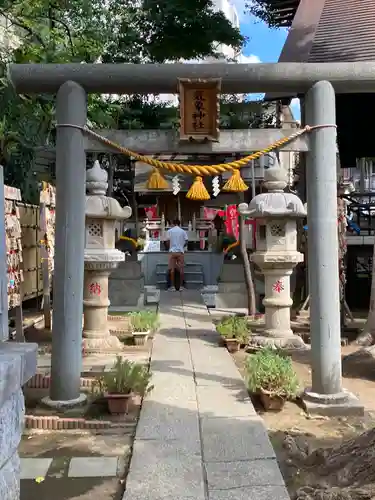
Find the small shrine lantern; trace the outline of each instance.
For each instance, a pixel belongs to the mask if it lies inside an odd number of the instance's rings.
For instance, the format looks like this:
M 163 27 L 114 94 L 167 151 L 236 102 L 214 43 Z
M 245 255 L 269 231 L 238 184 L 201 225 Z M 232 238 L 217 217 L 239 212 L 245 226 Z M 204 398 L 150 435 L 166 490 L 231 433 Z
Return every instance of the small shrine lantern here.
M 100 166 L 97 160 L 93 167 L 86 172 L 86 224 L 84 292 L 84 315 L 83 344 L 86 352 L 120 351 L 123 346 L 117 337 L 110 335 L 107 322 L 108 310 L 110 303 L 108 297 L 108 278 L 111 272 L 117 267 L 120 262 L 125 260 L 125 254 L 115 248 L 115 231 L 116 221 L 130 218 L 132 211 L 130 207 L 121 207 L 117 200 L 106 196 L 108 175 Z
M 239 204 L 239 212 L 257 220 L 256 229 L 256 251 L 251 255 L 251 260 L 260 267 L 264 275 L 265 281 L 265 297 L 263 301 L 265 308 L 265 328 L 261 335 L 255 335 L 251 337 L 251 344 L 259 346 L 268 345 L 277 347 L 292 348 L 304 348 L 305 344 L 300 337 L 293 334 L 290 322 L 290 309 L 292 305 L 292 300 L 290 290 L 290 276 L 298 263 L 303 261 L 303 254 L 297 251 L 297 219 L 306 217 L 306 212 L 302 202 L 295 194 L 283 192 L 286 186 L 286 172 L 278 167 L 265 170 L 265 186 L 268 192 L 259 194 L 253 198 L 249 205 L 245 204 Z

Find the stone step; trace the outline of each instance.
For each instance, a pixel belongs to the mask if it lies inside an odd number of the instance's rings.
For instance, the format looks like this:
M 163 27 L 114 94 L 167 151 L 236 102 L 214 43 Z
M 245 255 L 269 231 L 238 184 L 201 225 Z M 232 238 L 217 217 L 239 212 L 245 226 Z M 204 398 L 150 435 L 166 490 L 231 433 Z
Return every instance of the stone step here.
M 198 275 L 202 276 L 203 274 L 202 270 L 185 270 L 184 268 L 184 273 L 185 277 L 188 276 L 194 275 Z M 156 275 L 157 274 L 159 276 L 165 276 L 167 273 L 167 269 L 162 271 L 157 271 Z
M 184 264 L 186 266 L 197 266 L 202 268 L 203 266 L 203 264 L 198 262 L 189 261 L 185 261 Z M 168 263 L 164 263 L 166 262 L 162 263 L 157 263 L 157 266 L 168 266 Z
M 188 289 L 196 290 L 200 290 L 203 286 L 204 285 L 203 280 L 201 281 L 189 281 L 185 282 L 185 287 Z M 161 289 L 165 289 L 167 285 L 166 281 L 162 282 L 163 281 L 158 281 L 158 285 Z
M 184 264 L 184 268 L 185 272 L 193 272 L 197 271 L 198 272 L 202 272 L 203 270 L 203 266 L 201 263 L 189 261 L 185 261 Z M 166 272 L 168 268 L 168 264 L 167 262 L 165 263 L 158 263 L 156 266 L 156 271 L 157 273 L 162 272 Z

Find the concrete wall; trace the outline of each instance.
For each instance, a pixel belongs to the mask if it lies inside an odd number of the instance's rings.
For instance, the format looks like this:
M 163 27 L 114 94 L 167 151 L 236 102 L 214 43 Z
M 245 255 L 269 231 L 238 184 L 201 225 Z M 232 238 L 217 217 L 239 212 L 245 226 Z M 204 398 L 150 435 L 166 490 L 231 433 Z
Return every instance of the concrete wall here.
M 123 307 L 137 306 L 139 300 L 143 292 L 144 286 L 143 275 L 140 263 L 133 259 L 129 259 L 119 264 L 118 268 L 113 272 L 111 274 L 109 278 L 109 294 L 110 306 L 112 310 Z
M 20 461 L 18 453 L 18 448 L 22 435 L 25 410 L 24 396 L 21 387 L 36 373 L 37 361 L 37 345 L 2 342 L 0 346 L 0 496 L 1 500 L 20 500 Z

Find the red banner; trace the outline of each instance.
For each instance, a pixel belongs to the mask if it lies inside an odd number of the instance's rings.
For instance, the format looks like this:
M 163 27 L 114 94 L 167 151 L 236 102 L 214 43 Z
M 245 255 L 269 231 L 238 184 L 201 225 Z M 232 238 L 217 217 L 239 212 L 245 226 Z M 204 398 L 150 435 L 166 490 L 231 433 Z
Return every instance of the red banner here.
M 238 215 L 237 206 L 235 205 L 229 205 L 226 207 L 225 214 L 225 225 L 227 233 L 227 234 L 232 235 L 238 240 L 239 236 L 239 228 Z
M 145 210 L 145 214 L 148 220 L 151 220 L 157 218 L 157 205 L 152 205 L 154 206 L 146 207 Z

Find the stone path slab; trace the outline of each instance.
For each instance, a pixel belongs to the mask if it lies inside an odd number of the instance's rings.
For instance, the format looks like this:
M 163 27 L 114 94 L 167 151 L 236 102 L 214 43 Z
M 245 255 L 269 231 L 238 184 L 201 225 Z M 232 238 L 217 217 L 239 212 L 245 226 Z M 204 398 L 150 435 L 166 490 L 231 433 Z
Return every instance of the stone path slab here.
M 120 465 L 119 462 L 120 458 L 116 456 L 106 456 L 94 457 L 78 457 L 66 458 L 67 463 L 67 467 L 62 467 L 67 469 L 66 477 L 70 478 L 111 477 L 117 477 Z M 61 469 L 62 465 L 61 456 L 57 459 L 51 458 L 29 457 L 31 458 L 21 458 L 21 480 L 34 480 L 37 478 L 45 478 L 50 476 L 54 476 L 54 471 L 59 468 Z M 62 472 L 59 476 L 64 476 Z
M 52 463 L 53 458 L 22 458 L 21 461 L 21 467 L 20 478 L 21 480 L 26 479 L 34 479 L 40 477 L 45 477 Z
M 271 484 L 282 486 L 284 485 L 283 479 L 277 464 L 275 461 L 265 460 L 259 460 L 255 461 L 226 462 L 208 463 L 205 465 L 208 487 L 209 490 L 228 490 L 234 487 L 239 488 L 250 488 L 255 485 L 262 486 L 267 486 Z
M 117 475 L 118 459 L 117 457 L 73 457 L 70 461 L 68 475 L 68 477 L 72 478 L 95 477 L 114 477 Z
M 230 355 L 225 349 L 218 347 L 218 337 L 207 309 L 204 305 L 199 292 L 186 291 L 174 293 L 161 292 L 159 308 L 161 328 L 154 340 L 151 363 L 154 389 L 144 402 L 137 429 L 132 458 L 123 500 L 290 500 L 263 422 L 257 415 L 245 389 L 243 381 Z

